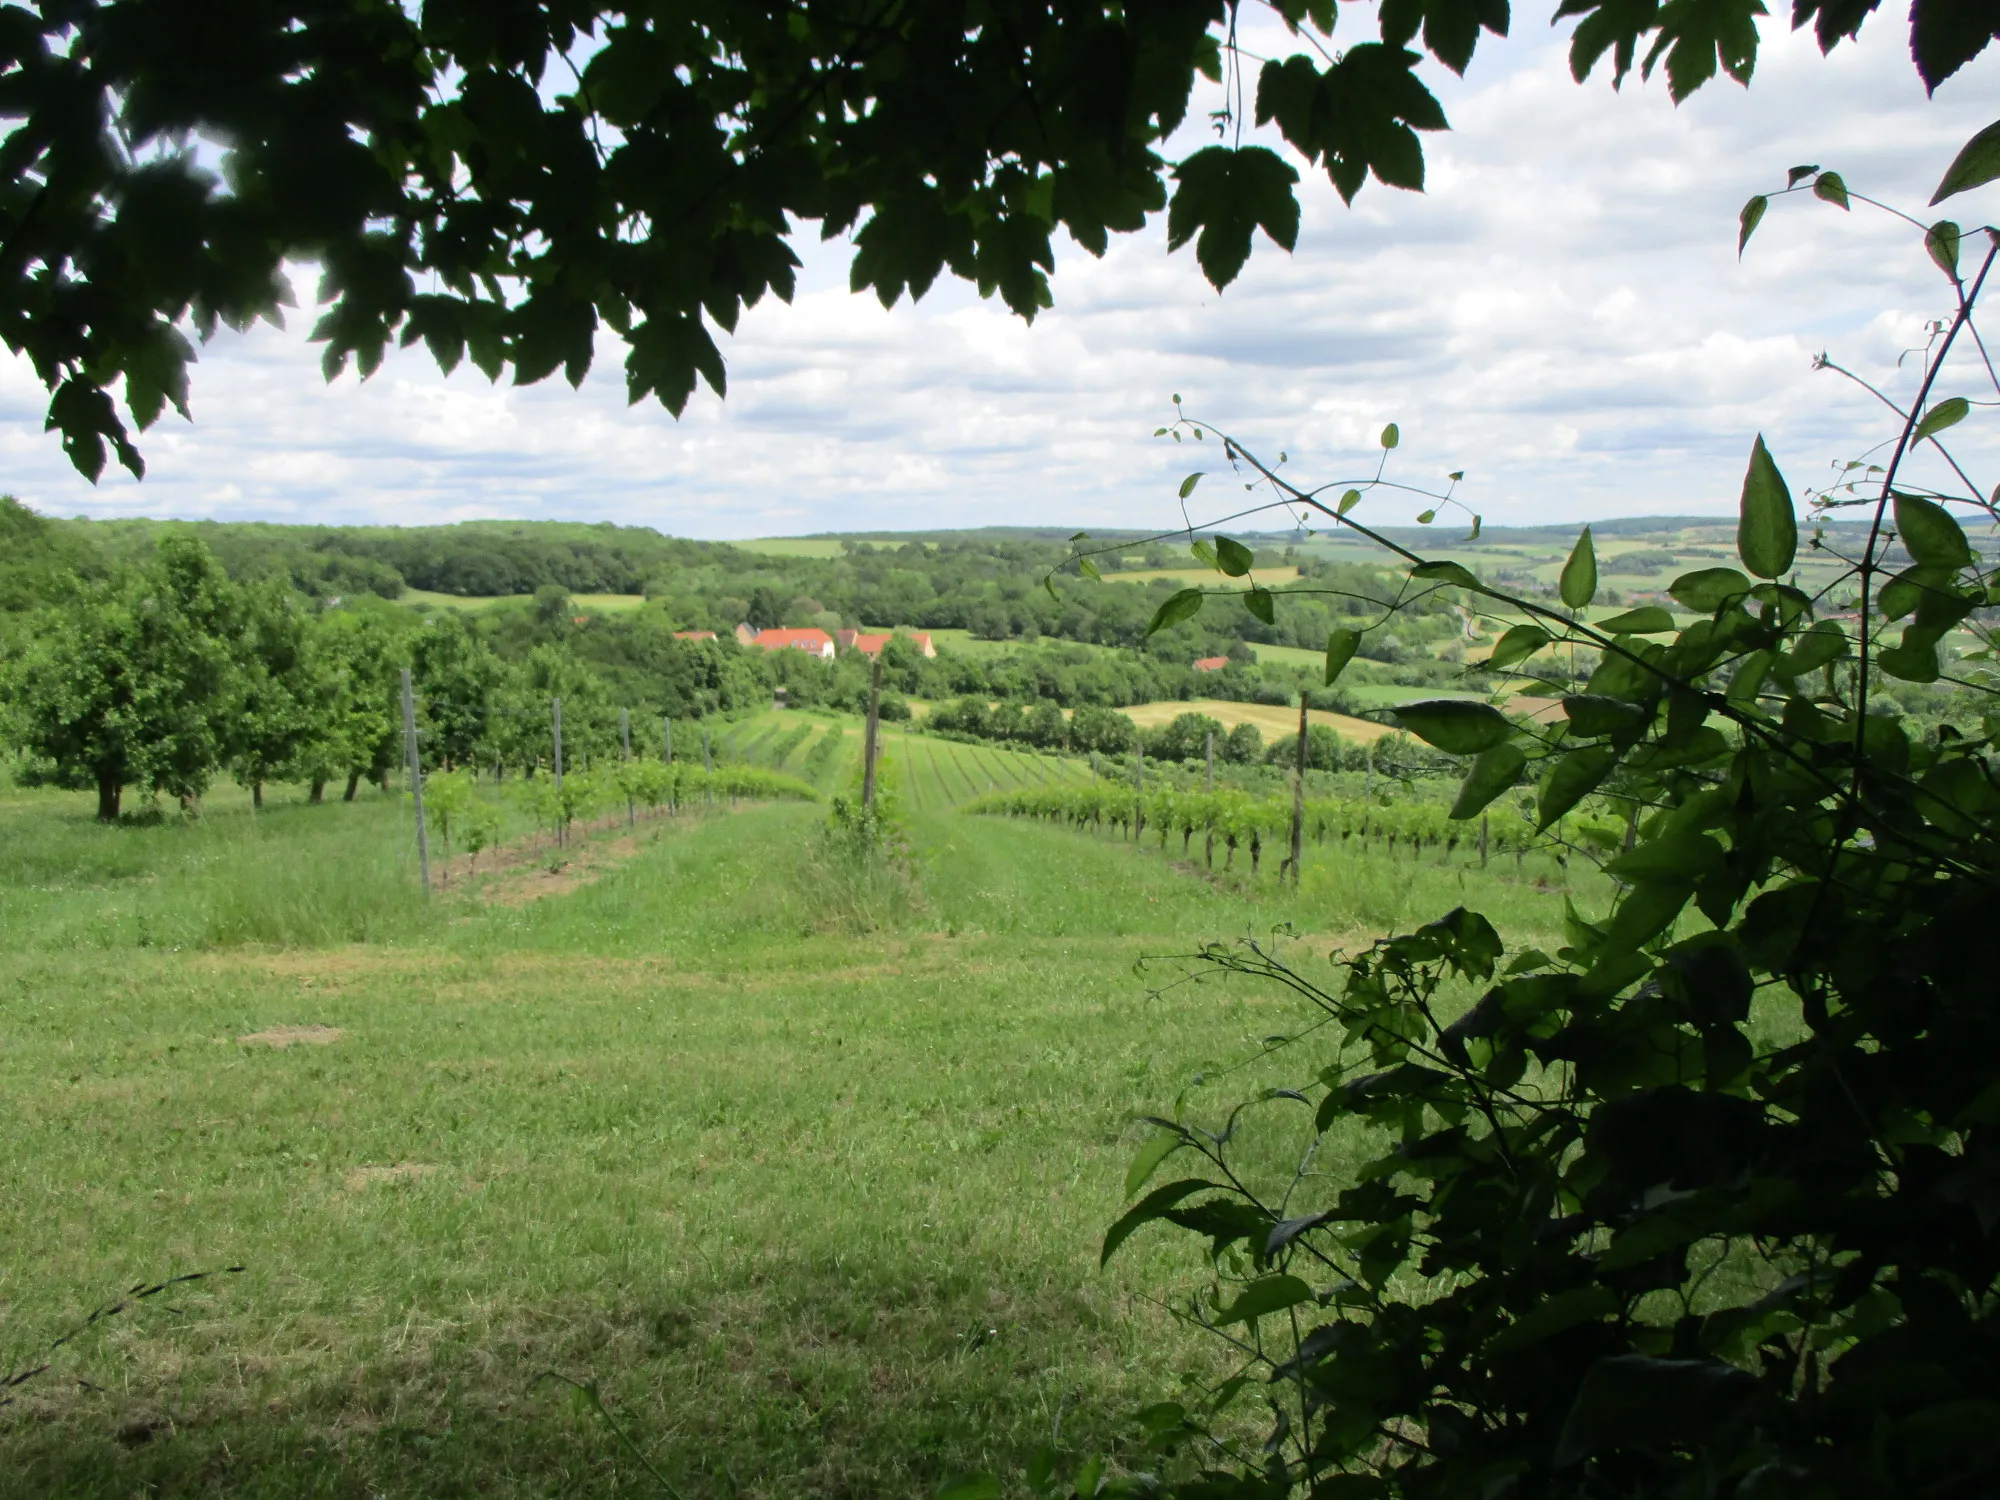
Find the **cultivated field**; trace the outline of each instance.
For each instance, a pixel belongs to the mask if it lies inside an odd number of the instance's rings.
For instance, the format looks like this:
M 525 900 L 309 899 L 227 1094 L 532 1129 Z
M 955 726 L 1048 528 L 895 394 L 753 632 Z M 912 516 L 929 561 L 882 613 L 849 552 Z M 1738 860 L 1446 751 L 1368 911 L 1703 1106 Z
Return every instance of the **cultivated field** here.
M 1178 715 L 1191 712 L 1205 715 L 1230 728 L 1243 723 L 1256 724 L 1266 741 L 1297 734 L 1297 710 L 1283 706 L 1210 699 L 1166 701 L 1137 705 L 1120 710 L 1143 730 L 1169 723 Z M 1392 731 L 1394 727 L 1323 710 L 1309 710 L 1309 723 L 1330 727 L 1346 738 L 1365 745 Z
M 1145 1236 L 1104 1275 L 1095 1261 L 1144 1112 L 1166 1106 L 1205 1062 L 1248 1058 L 1284 1012 L 1271 994 L 1135 977 L 1133 962 L 1292 922 L 1312 955 L 1465 902 L 1484 905 L 1516 939 L 1554 945 L 1560 908 L 1508 869 L 1333 849 L 1310 854 L 1303 898 L 1264 877 L 1206 876 L 1149 845 L 950 810 L 985 791 L 1089 777 L 1081 763 L 901 734 L 884 737 L 912 851 L 906 877 L 863 880 L 821 848 L 822 807 L 743 804 L 602 824 L 564 851 L 516 825 L 514 844 L 426 900 L 417 891 L 405 801 L 367 789 L 350 805 L 275 788 L 263 815 L 219 791 L 199 824 L 98 828 L 83 797 L 17 790 L 0 801 L 10 858 L 0 879 L 0 1071 L 10 1104 L 0 1216 L 4 1365 L 52 1364 L 0 1419 L 0 1467 L 8 1496 L 164 1494 L 369 1497 L 663 1494 L 630 1449 L 557 1378 L 597 1384 L 622 1429 L 684 1496 L 927 1495 L 948 1475 L 984 1465 L 1012 1473 L 1055 1430 L 1070 1451 L 1129 1449 L 1132 1411 L 1210 1357 L 1145 1300 L 1173 1287 L 1188 1246 Z M 771 713 L 718 737 L 728 754 L 838 788 L 852 778 L 860 721 Z M 147 1298 L 47 1356 L 47 1343 L 120 1291 L 159 1277 L 240 1265 L 244 1270 Z

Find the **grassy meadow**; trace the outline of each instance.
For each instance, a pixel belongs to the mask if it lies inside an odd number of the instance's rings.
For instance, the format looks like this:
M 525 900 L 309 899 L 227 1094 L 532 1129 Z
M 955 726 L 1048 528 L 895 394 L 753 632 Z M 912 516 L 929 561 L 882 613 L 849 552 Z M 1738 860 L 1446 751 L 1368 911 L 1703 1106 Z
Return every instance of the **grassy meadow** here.
M 516 850 L 422 898 L 404 799 L 365 788 L 354 804 L 216 792 L 199 822 L 98 828 L 85 797 L 32 790 L 0 795 L 9 859 L 0 875 L 0 1068 L 10 1109 L 0 1201 L 0 1368 L 51 1366 L 0 1409 L 0 1467 L 7 1496 L 497 1497 L 668 1493 L 565 1381 L 596 1383 L 620 1428 L 681 1496 L 927 1495 L 952 1474 L 987 1466 L 1011 1475 L 1052 1434 L 1070 1452 L 1131 1452 L 1131 1413 L 1211 1358 L 1151 1303 L 1194 1269 L 1187 1245 L 1144 1234 L 1103 1274 L 1095 1264 L 1145 1112 L 1167 1107 L 1204 1065 L 1245 1059 L 1295 1014 L 1271 992 L 1173 980 L 1172 956 L 1206 940 L 1297 928 L 1306 962 L 1465 901 L 1489 912 L 1516 943 L 1556 941 L 1548 875 L 1371 854 L 1309 853 L 1302 896 L 1269 878 L 1207 877 L 1152 846 L 951 810 L 990 787 L 1089 774 L 1077 763 L 890 732 L 885 739 L 910 843 L 905 872 L 860 872 L 823 841 L 823 807 L 743 804 L 604 824 L 561 852 L 514 825 Z M 859 722 L 771 714 L 729 730 L 730 757 L 783 767 L 831 790 L 852 776 Z M 160 1277 L 232 1266 L 242 1272 L 168 1289 L 47 1350 L 97 1305 Z M 1227 1100 L 1255 1085 L 1255 1065 L 1223 1080 Z

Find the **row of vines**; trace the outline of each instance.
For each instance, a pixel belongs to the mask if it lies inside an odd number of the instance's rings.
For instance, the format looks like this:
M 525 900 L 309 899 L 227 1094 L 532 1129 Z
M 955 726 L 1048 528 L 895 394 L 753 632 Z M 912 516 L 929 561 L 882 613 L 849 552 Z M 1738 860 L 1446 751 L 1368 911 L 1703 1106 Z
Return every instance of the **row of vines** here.
M 1142 792 L 1118 783 L 1100 782 L 1087 785 L 1029 787 L 991 794 L 967 804 L 965 812 L 1035 818 L 1096 832 L 1110 831 L 1133 840 L 1155 835 L 1162 849 L 1178 834 L 1183 855 L 1190 855 L 1194 838 L 1201 835 L 1205 860 L 1212 869 L 1218 843 L 1228 871 L 1242 850 L 1257 874 L 1266 842 L 1283 843 L 1289 834 L 1293 807 L 1290 797 L 1258 796 L 1232 788 L 1204 791 L 1163 787 Z M 1427 851 L 1444 860 L 1463 850 L 1513 854 L 1517 864 L 1530 850 L 1550 850 L 1563 857 L 1574 847 L 1612 852 L 1626 839 L 1626 822 L 1607 812 L 1573 812 L 1557 827 L 1540 832 L 1527 812 L 1497 803 L 1475 823 L 1453 820 L 1446 805 L 1414 801 L 1382 803 L 1334 798 L 1307 798 L 1303 810 L 1303 835 L 1317 845 L 1354 842 L 1422 858 Z

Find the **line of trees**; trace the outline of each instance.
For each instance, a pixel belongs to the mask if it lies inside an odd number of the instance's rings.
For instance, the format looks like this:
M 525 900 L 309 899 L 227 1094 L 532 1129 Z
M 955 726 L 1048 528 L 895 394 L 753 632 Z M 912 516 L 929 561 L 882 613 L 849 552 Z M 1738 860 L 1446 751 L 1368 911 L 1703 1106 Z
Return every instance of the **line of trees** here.
M 198 541 L 170 534 L 144 563 L 76 583 L 66 602 L 38 613 L 6 663 L 4 682 L 8 737 L 25 758 L 21 776 L 28 782 L 96 792 L 99 818 L 117 819 L 128 788 L 194 805 L 223 770 L 251 789 L 259 806 L 267 781 L 308 781 L 316 802 L 329 782 L 344 775 L 350 800 L 363 779 L 383 781 L 398 757 L 393 684 L 401 663 L 388 624 L 370 615 L 310 614 L 296 595 L 278 583 L 238 587 Z

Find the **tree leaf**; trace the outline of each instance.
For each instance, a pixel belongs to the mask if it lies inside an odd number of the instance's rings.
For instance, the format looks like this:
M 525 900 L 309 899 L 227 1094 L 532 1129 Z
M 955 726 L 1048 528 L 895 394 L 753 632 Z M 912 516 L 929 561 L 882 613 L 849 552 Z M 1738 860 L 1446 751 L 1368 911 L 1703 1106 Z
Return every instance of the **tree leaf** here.
M 1546 630 L 1532 622 L 1511 627 L 1500 637 L 1491 656 L 1485 664 L 1489 669 L 1500 670 L 1530 657 L 1553 639 Z
M 1844 210 L 1850 209 L 1849 196 L 1843 180 L 1837 172 L 1827 171 L 1819 174 L 1813 186 L 1814 195 Z
M 1624 1354 L 1599 1358 L 1585 1373 L 1563 1425 L 1553 1460 L 1558 1469 L 1577 1464 L 1594 1454 L 1630 1450 L 1648 1451 L 1684 1448 L 1705 1452 L 1708 1435 L 1738 1418 L 1744 1405 L 1757 1397 L 1760 1383 L 1749 1373 L 1715 1357 L 1663 1359 L 1646 1354 Z
M 1585 526 L 1561 572 L 1559 579 L 1559 593 L 1564 604 L 1571 609 L 1579 609 L 1589 604 L 1596 593 L 1598 575 L 1590 526 Z
M 1615 735 L 1643 728 L 1652 716 L 1644 707 L 1618 699 L 1594 694 L 1567 695 L 1563 700 L 1563 707 L 1573 733 L 1588 738 Z
M 1960 151 L 1946 171 L 1929 203 L 1933 206 L 1956 194 L 1981 186 L 2000 176 L 2000 121 L 1996 121 L 1973 136 Z
M 1671 612 L 1659 606 L 1642 606 L 1598 623 L 1596 628 L 1608 634 L 1649 634 L 1671 632 L 1677 627 Z
M 1192 495 L 1205 471 L 1197 471 L 1186 476 L 1179 486 L 1179 498 L 1185 499 Z
M 1704 614 L 1713 614 L 1730 603 L 1749 595 L 1752 585 L 1748 577 L 1734 568 L 1710 568 L 1680 576 L 1669 588 L 1670 596 L 1689 609 Z
M 1561 753 L 1544 779 L 1538 796 L 1537 829 L 1545 829 L 1563 816 L 1603 781 L 1617 763 L 1619 752 L 1607 746 L 1597 746 Z
M 1935 644 L 1923 645 L 1906 642 L 1896 647 L 1883 650 L 1876 654 L 1875 663 L 1883 671 L 1900 680 L 1917 683 L 1929 683 L 1937 681 L 1939 674 L 1939 663 Z
M 1428 509 L 1419 513 L 1416 519 L 1419 524 L 1428 525 L 1434 521 L 1436 513 L 1435 509 Z
M 1969 414 L 1970 406 L 1965 398 L 1951 397 L 1932 406 L 1919 421 L 1913 433 L 1914 438 L 1918 440 L 1926 439 L 1962 421 Z
M 1273 624 L 1275 619 L 1275 610 L 1273 597 L 1268 590 L 1260 586 L 1254 586 L 1245 593 L 1243 597 L 1246 609 L 1255 617 L 1266 624 Z
M 1102 574 L 1099 567 L 1092 558 L 1086 556 L 1078 558 L 1078 568 L 1081 575 L 1102 582 Z
M 1345 516 L 1361 498 L 1361 492 L 1357 489 L 1349 489 L 1344 493 L 1339 502 L 1335 514 Z
M 1444 582 L 1477 591 L 1480 586 L 1477 578 L 1461 565 L 1449 560 L 1437 560 L 1418 565 L 1409 571 L 1412 578 Z
M 1592 1285 L 1558 1293 L 1518 1319 L 1509 1327 L 1487 1341 L 1482 1353 L 1491 1356 L 1530 1346 L 1566 1329 L 1615 1313 L 1621 1301 L 1612 1288 Z
M 1955 283 L 1958 279 L 1962 232 L 1959 225 L 1949 220 L 1940 220 L 1926 231 L 1925 248 L 1930 257 Z
M 1605 866 L 1606 873 L 1629 882 L 1690 884 L 1721 869 L 1726 858 L 1722 846 L 1710 836 L 1699 833 L 1671 833 L 1645 840 L 1635 846 L 1633 850 L 1614 859 Z
M 1208 539 L 1198 539 L 1191 544 L 1190 551 L 1197 561 L 1210 568 L 1220 571 L 1220 564 L 1217 552 Z
M 1324 685 L 1332 686 L 1356 653 L 1361 640 L 1360 631 L 1346 627 L 1338 627 L 1329 632 L 1325 654 Z
M 1513 743 L 1503 743 L 1478 754 L 1461 786 L 1448 816 L 1455 820 L 1468 820 L 1517 783 L 1526 765 L 1526 754 Z
M 1792 567 L 1797 545 L 1797 522 L 1788 488 L 1760 433 L 1755 441 L 1743 483 L 1737 541 L 1739 555 L 1753 576 L 1776 579 Z
M 1744 206 L 1739 215 L 1739 259 L 1743 253 L 1749 239 L 1764 218 L 1769 206 L 1768 198 L 1761 194 L 1752 197 Z
M 1215 1326 L 1221 1327 L 1240 1322 L 1252 1322 L 1262 1316 L 1314 1301 L 1314 1295 L 1310 1286 L 1300 1278 L 1285 1273 L 1262 1278 L 1248 1285 L 1229 1307 L 1215 1319 Z
M 1385 450 L 1392 450 L 1398 447 L 1400 440 L 1399 425 L 1393 422 L 1386 425 L 1380 435 L 1380 445 Z
M 1297 240 L 1300 210 L 1293 188 L 1300 178 L 1296 169 L 1268 148 L 1208 146 L 1181 162 L 1173 171 L 1177 184 L 1168 209 L 1168 249 L 1177 249 L 1197 234 L 1196 257 L 1206 278 L 1219 290 L 1233 282 L 1250 255 L 1253 230 L 1260 228 L 1281 247 L 1291 251 Z
M 1128 1170 L 1125 1185 L 1125 1198 L 1133 1198 L 1151 1177 L 1165 1159 L 1188 1143 L 1183 1135 L 1162 1131 L 1146 1141 L 1136 1154 Z
M 1205 597 L 1201 590 L 1189 588 L 1178 591 L 1161 603 L 1146 631 L 1149 637 L 1193 617 L 1201 610 Z
M 1402 704 L 1390 711 L 1399 724 L 1425 742 L 1451 754 L 1476 755 L 1505 741 L 1513 733 L 1514 725 L 1493 706 L 1464 699 L 1430 699 Z
M 1897 493 L 1894 498 L 1894 513 L 1897 530 L 1905 548 L 1919 565 L 1956 571 L 1971 565 L 1973 559 L 1967 538 L 1956 520 L 1940 505 L 1920 497 Z
M 1100 1255 L 1100 1266 L 1106 1264 L 1119 1247 L 1139 1228 L 1160 1218 L 1186 1198 L 1205 1190 L 1213 1190 L 1217 1185 L 1204 1179 L 1182 1179 L 1156 1189 L 1118 1219 L 1108 1230 Z
M 1218 566 L 1223 573 L 1231 577 L 1243 577 L 1250 571 L 1254 563 L 1254 554 L 1251 549 L 1232 539 L 1218 536 L 1215 540 L 1215 550 Z

